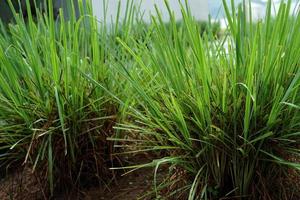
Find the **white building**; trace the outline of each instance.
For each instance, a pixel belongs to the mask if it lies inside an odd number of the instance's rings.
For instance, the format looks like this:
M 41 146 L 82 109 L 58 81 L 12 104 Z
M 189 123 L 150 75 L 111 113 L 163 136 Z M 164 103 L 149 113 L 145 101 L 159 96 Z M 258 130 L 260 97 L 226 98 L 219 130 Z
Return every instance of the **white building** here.
M 163 16 L 163 20 L 168 21 L 169 17 L 166 6 L 165 5 L 164 0 L 135 0 L 135 5 L 140 5 L 141 10 L 140 11 L 144 12 L 144 20 L 149 22 L 151 14 L 155 14 L 155 9 L 154 5 L 157 5 Z M 189 5 L 192 15 L 198 20 L 207 20 L 209 13 L 208 0 L 188 0 Z M 114 19 L 116 18 L 118 8 L 118 4 L 119 0 L 107 0 L 107 20 Z M 92 0 L 93 10 L 99 21 L 103 21 L 104 15 L 103 9 L 104 7 L 103 0 Z M 181 13 L 180 5 L 178 0 L 169 0 L 169 4 L 172 10 L 174 11 L 176 19 L 180 20 L 182 18 Z M 124 12 L 126 8 L 126 0 L 121 0 L 121 10 L 124 17 Z M 185 0 L 181 0 L 184 6 Z

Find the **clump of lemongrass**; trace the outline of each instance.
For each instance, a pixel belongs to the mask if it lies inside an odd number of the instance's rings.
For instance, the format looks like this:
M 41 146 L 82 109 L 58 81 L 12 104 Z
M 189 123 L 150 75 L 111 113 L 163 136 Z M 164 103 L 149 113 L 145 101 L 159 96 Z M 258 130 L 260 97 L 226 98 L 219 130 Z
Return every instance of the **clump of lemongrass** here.
M 15 22 L 8 27 L 2 26 L 0 38 L 0 151 L 1 169 L 14 168 L 23 164 L 27 165 L 44 180 L 48 182 L 50 196 L 60 191 L 65 192 L 74 187 L 101 184 L 114 176 L 108 168 L 113 166 L 116 162 L 113 155 L 112 141 L 105 140 L 115 134 L 113 127 L 122 115 L 120 103 L 113 98 L 103 88 L 95 87 L 83 74 L 104 85 L 106 89 L 121 99 L 130 92 L 121 76 L 115 71 L 111 64 L 115 58 L 124 59 L 119 52 L 118 44 L 112 35 L 120 30 L 117 25 L 111 29 L 105 22 L 100 24 L 93 16 L 90 2 L 79 1 L 79 10 L 81 14 L 76 13 L 74 6 L 71 6 L 68 19 L 61 9 L 57 19 L 54 18 L 52 1 L 47 1 L 46 12 L 43 13 L 35 7 L 36 18 L 32 15 L 33 11 L 29 0 L 26 0 L 28 18 L 24 19 L 19 10 L 15 10 L 11 1 L 9 3 L 13 13 Z M 120 31 L 120 37 L 125 38 L 130 34 L 134 16 L 131 0 L 127 2 L 127 13 L 130 18 L 120 22 L 124 31 Z
M 126 77 L 138 94 L 135 98 L 136 108 L 132 107 L 127 112 L 132 116 L 127 123 L 118 125 L 117 129 L 138 134 L 140 151 L 151 152 L 162 152 L 167 156 L 148 164 L 129 167 L 136 168 L 167 163 L 174 167 L 186 170 L 193 178 L 181 191 L 189 189 L 189 199 L 217 199 L 221 198 L 252 199 L 283 199 L 287 188 L 279 182 L 287 175 L 288 169 L 300 170 L 300 164 L 294 161 L 285 159 L 285 155 L 299 155 L 300 129 L 300 50 L 300 16 L 299 11 L 290 16 L 292 0 L 282 4 L 273 20 L 271 13 L 272 3 L 268 2 L 265 19 L 257 22 L 252 21 L 251 12 L 244 2 L 236 11 L 233 0 L 231 10 L 223 0 L 228 23 L 228 34 L 220 40 L 210 40 L 214 37 L 209 30 L 202 38 L 198 27 L 187 6 L 182 5 L 183 28 L 178 29 L 174 15 L 166 2 L 170 18 L 170 25 L 166 27 L 159 12 L 152 19 L 151 45 L 137 44 L 138 48 L 131 48 L 121 38 L 119 41 L 127 52 L 134 57 L 139 69 L 129 73 L 124 62 L 119 70 Z M 224 43 L 229 44 L 226 49 Z

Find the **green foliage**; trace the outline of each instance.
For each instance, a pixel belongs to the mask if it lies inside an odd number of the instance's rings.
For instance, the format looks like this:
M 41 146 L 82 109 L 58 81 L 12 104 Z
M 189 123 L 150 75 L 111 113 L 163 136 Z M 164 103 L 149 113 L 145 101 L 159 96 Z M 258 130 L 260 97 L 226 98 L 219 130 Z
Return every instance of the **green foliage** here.
M 109 168 L 115 162 L 112 153 L 112 142 L 106 141 L 106 137 L 114 135 L 113 125 L 121 118 L 122 105 L 105 91 L 109 91 L 122 100 L 122 94 L 130 94 L 123 79 L 117 74 L 112 65 L 115 58 L 126 59 L 125 55 L 118 55 L 118 49 L 114 37 L 110 37 L 108 33 L 109 27 L 103 25 L 99 27 L 97 21 L 92 15 L 90 4 L 84 8 L 81 2 L 79 11 L 86 13 L 77 19 L 73 7 L 73 14 L 67 21 L 64 17 L 63 10 L 60 10 L 59 20 L 54 21 L 52 1 L 48 1 L 48 9 L 46 13 L 42 13 L 37 10 L 37 17 L 34 21 L 29 0 L 26 1 L 28 16 L 26 20 L 14 10 L 13 4 L 9 1 L 15 20 L 15 24 L 10 24 L 8 28 L 2 27 L 0 35 L 0 156 L 1 170 L 13 167 L 23 163 L 30 167 L 44 180 L 48 180 L 51 194 L 57 189 L 64 190 L 69 189 L 74 185 L 94 184 L 113 177 Z M 105 88 L 95 87 L 83 74 L 105 86 Z M 124 20 L 123 25 L 124 29 L 133 22 Z M 130 34 L 130 30 L 119 35 L 125 39 L 126 34 Z M 128 11 L 128 15 L 132 15 L 132 9 Z
M 218 199 L 222 197 L 242 199 L 257 199 L 261 197 L 268 199 L 284 199 L 289 186 L 283 186 L 281 182 L 287 177 L 287 169 L 293 169 L 299 174 L 300 164 L 289 159 L 293 157 L 299 157 L 300 106 L 300 39 L 299 35 L 300 21 L 299 11 L 290 19 L 291 1 L 282 3 L 274 21 L 271 17 L 271 2 L 269 0 L 266 19 L 255 24 L 247 15 L 242 4 L 238 8 L 237 15 L 229 14 L 236 12 L 235 7 L 229 8 L 224 1 L 228 24 L 228 35 L 222 39 L 211 41 L 212 31 L 202 37 L 200 36 L 198 22 L 194 20 L 189 11 L 182 6 L 183 23 L 179 27 L 170 11 L 170 26 L 165 26 L 159 13 L 152 19 L 153 31 L 151 38 L 151 46 L 142 44 L 133 49 L 120 40 L 124 48 L 134 57 L 140 68 L 140 74 L 130 73 L 127 77 L 137 92 L 137 109 L 127 111 L 134 119 L 119 125 L 119 129 L 137 133 L 144 140 L 140 146 L 146 146 L 145 151 L 159 151 L 168 156 L 157 162 L 148 163 L 151 165 L 158 165 L 165 162 L 176 168 L 182 168 L 195 178 L 190 180 L 190 199 Z M 177 176 L 178 180 L 185 177 Z
M 156 178 L 160 165 L 169 164 L 171 175 L 169 182 L 155 186 L 155 193 L 159 199 L 162 186 L 169 187 L 171 199 L 186 193 L 186 199 L 217 199 L 224 198 L 247 199 L 289 199 L 288 195 L 294 194 L 283 183 L 291 170 L 299 174 L 300 164 L 294 158 L 299 158 L 300 130 L 300 16 L 299 11 L 290 17 L 291 1 L 282 4 L 275 18 L 271 17 L 271 0 L 268 4 L 266 19 L 255 23 L 248 17 L 244 5 L 239 5 L 237 13 L 233 4 L 231 9 L 224 3 L 229 26 L 224 35 L 218 37 L 219 26 L 209 23 L 200 23 L 193 18 L 186 4 L 181 6 L 183 21 L 177 22 L 167 2 L 165 6 L 169 9 L 170 23 L 165 24 L 158 10 L 148 25 L 143 22 L 132 1 L 127 1 L 124 21 L 120 17 L 120 3 L 115 24 L 99 23 L 92 15 L 90 4 L 85 8 L 80 0 L 80 12 L 86 14 L 77 16 L 74 7 L 68 20 L 61 9 L 58 20 L 54 21 L 53 4 L 49 0 L 46 14 L 37 11 L 37 19 L 33 19 L 29 0 L 27 2 L 28 20 L 18 14 L 10 3 L 16 21 L 7 28 L 2 25 L 0 36 L 0 169 L 20 166 L 23 162 L 47 181 L 52 195 L 60 186 L 82 186 L 104 181 L 113 176 L 109 168 L 133 169 L 154 166 Z M 158 155 L 160 159 L 155 159 L 150 163 L 125 167 L 115 164 L 114 152 L 133 155 L 139 152 Z M 113 143 L 117 147 L 124 147 L 117 151 L 112 147 Z

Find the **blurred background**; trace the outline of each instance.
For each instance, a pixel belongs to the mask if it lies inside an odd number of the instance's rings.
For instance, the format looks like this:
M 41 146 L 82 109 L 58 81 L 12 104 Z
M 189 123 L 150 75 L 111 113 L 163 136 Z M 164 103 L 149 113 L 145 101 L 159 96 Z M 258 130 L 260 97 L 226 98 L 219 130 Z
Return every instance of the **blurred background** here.
M 188 0 L 191 11 L 197 20 L 204 21 L 202 20 L 207 20 L 209 15 L 210 15 L 212 19 L 218 20 L 222 20 L 224 17 L 224 12 L 222 2 L 222 0 Z M 164 0 L 135 0 L 137 5 L 140 3 L 141 10 L 144 10 L 144 18 L 147 22 L 149 19 L 149 13 L 154 13 L 155 11 L 154 7 L 155 3 L 160 9 L 165 20 L 167 21 L 168 17 L 167 10 L 164 5 Z M 259 19 L 264 17 L 264 13 L 268 0 L 251 0 L 251 5 L 252 12 L 254 19 Z M 103 8 L 104 6 L 102 0 L 92 0 L 94 12 L 100 21 L 103 20 Z M 108 13 L 113 19 L 117 12 L 118 0 L 109 0 L 107 4 L 107 9 Z M 178 0 L 169 0 L 169 4 L 175 13 L 175 15 L 179 20 L 181 16 L 180 9 L 180 5 Z M 273 15 L 278 9 L 281 0 L 272 0 L 273 8 Z M 293 0 L 293 8 L 299 7 L 300 1 L 298 0 Z M 233 0 L 236 6 L 244 0 Z M 125 1 L 121 1 L 122 7 L 124 12 L 126 1 Z M 231 0 L 225 0 L 230 5 Z M 185 0 L 179 0 L 184 4 Z
M 209 14 L 214 21 L 220 21 L 221 26 L 225 26 L 224 16 L 224 12 L 222 4 L 222 0 L 188 0 L 189 5 L 192 13 L 198 21 L 207 21 Z M 104 21 L 104 9 L 107 13 L 107 22 L 111 23 L 114 18 L 116 17 L 118 9 L 119 0 L 91 0 L 95 17 L 96 15 L 100 23 Z M 168 17 L 167 10 L 164 4 L 164 0 L 134 0 L 135 5 L 138 6 L 143 13 L 143 19 L 147 22 L 149 22 L 151 13 L 154 14 L 155 10 L 154 5 L 157 5 L 161 12 L 164 20 L 168 22 Z M 247 1 L 251 1 L 251 6 L 253 18 L 257 20 L 264 17 L 264 11 L 267 4 L 268 0 L 245 0 Z M 0 16 L 3 21 L 9 21 L 12 17 L 7 1 L 8 0 L 2 0 L 0 3 Z M 56 13 L 61 6 L 67 14 L 67 11 L 72 1 L 77 8 L 78 0 L 53 0 L 54 8 Z M 174 12 L 177 19 L 180 20 L 181 18 L 180 8 L 180 4 L 178 0 L 169 0 L 169 4 Z M 281 0 L 271 0 L 273 7 L 273 14 L 275 14 L 278 9 Z M 300 1 L 298 0 L 292 0 L 292 7 L 295 9 L 299 9 Z M 125 13 L 126 5 L 126 0 L 121 0 L 121 13 Z M 236 6 L 244 0 L 234 0 Z M 36 0 L 38 5 L 45 0 Z M 24 0 L 21 6 L 26 11 Z M 17 1 L 12 1 L 15 3 L 15 7 L 18 7 Z M 231 0 L 226 0 L 229 5 Z M 179 0 L 184 4 L 185 0 Z M 81 1 L 87 1 L 85 0 L 79 0 Z M 122 14 L 120 16 L 122 19 Z

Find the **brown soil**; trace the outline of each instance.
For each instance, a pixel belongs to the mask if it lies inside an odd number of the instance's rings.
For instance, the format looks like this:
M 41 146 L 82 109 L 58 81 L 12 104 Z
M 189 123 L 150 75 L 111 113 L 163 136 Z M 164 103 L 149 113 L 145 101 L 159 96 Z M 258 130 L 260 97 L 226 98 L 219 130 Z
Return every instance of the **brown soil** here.
M 0 200 L 29 200 L 46 199 L 46 195 L 44 191 L 40 188 L 43 188 L 40 183 L 39 177 L 34 173 L 32 173 L 32 171 L 28 166 L 27 168 L 26 166 L 19 169 L 12 174 L 11 174 L 6 178 L 2 180 L 0 180 Z
M 118 180 L 105 187 L 90 188 L 89 190 L 77 192 L 67 196 L 55 197 L 51 199 L 59 200 L 63 200 L 67 199 L 74 200 L 134 200 L 138 199 L 145 200 L 158 199 L 150 192 L 153 192 L 154 183 L 154 173 L 153 169 L 140 169 L 122 176 L 116 179 Z M 36 177 L 29 168 L 25 168 L 16 172 L 5 179 L 0 181 L 0 200 L 40 200 L 47 199 L 45 193 L 40 189 L 41 187 Z M 157 184 L 164 180 L 166 175 L 167 175 L 166 170 L 160 170 L 157 179 Z
M 152 192 L 154 185 L 154 173 L 152 169 L 141 169 L 123 176 L 113 185 L 108 188 L 95 188 L 85 192 L 84 200 L 134 200 L 138 199 L 145 200 L 155 199 Z M 158 174 L 157 181 L 158 183 L 161 182 L 166 174 L 165 172 L 161 172 Z
M 105 187 L 92 188 L 88 190 L 77 192 L 77 195 L 72 194 L 68 196 L 63 196 L 53 198 L 51 199 L 64 200 L 105 200 L 163 200 L 164 198 L 155 197 L 154 190 L 154 173 L 153 169 L 149 169 L 143 168 L 116 178 L 116 181 Z M 33 173 L 29 167 L 24 167 L 23 169 L 17 171 L 4 180 L 0 181 L 0 200 L 34 200 L 47 199 L 46 196 L 45 191 L 41 190 L 41 185 L 37 176 Z M 295 170 L 289 170 L 290 177 L 282 182 L 286 188 L 296 188 L 288 192 L 288 199 L 300 199 L 298 195 L 300 191 L 296 190 L 300 188 L 300 174 Z M 181 170 L 177 171 L 172 177 L 168 177 L 168 168 L 161 168 L 158 173 L 157 184 L 161 183 L 162 181 L 173 182 L 174 177 L 179 179 L 179 183 L 185 184 L 184 179 L 185 176 Z M 300 163 L 300 157 L 292 157 L 287 160 Z M 172 190 L 176 190 L 176 185 L 170 185 L 168 188 Z M 165 194 L 167 194 L 171 191 L 161 191 Z
M 289 168 L 288 173 L 289 174 L 287 180 L 283 181 L 283 185 L 284 184 L 287 189 L 288 187 L 289 198 L 293 200 L 299 200 L 300 198 L 300 174 L 299 170 L 295 169 L 290 169 Z M 297 156 L 293 155 L 292 156 L 288 156 L 287 160 L 294 163 L 299 163 L 300 165 L 300 157 L 298 154 Z M 298 149 L 300 149 L 300 145 L 296 147 L 298 147 Z

